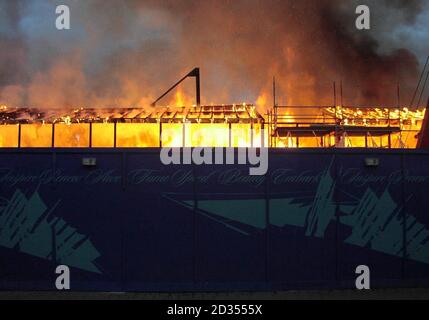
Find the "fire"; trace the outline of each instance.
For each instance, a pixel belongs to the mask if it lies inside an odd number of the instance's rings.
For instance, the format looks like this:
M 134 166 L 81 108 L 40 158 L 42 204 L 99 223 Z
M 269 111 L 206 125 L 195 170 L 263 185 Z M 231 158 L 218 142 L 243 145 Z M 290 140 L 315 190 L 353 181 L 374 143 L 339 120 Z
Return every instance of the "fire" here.
M 162 127 L 162 134 L 161 132 L 162 137 L 161 138 L 162 146 L 167 147 L 178 147 L 183 146 L 183 141 L 184 127 L 183 129 L 184 124 L 178 123 L 165 123 Z
M 360 147 L 393 148 L 415 148 L 417 142 L 416 135 L 420 130 L 424 117 L 424 109 L 412 111 L 405 107 L 396 109 L 376 107 L 349 107 L 338 106 L 334 107 L 281 107 L 274 110 L 275 114 L 269 119 L 274 133 L 273 146 L 290 148 L 301 147 Z
M 174 96 L 174 100 L 171 104 L 175 107 L 180 107 L 189 106 L 195 104 L 194 98 L 187 96 L 181 87 L 179 87 L 176 92 Z
M 185 139 L 185 146 L 190 147 L 218 146 L 219 147 L 228 147 L 229 143 L 228 124 L 188 124 L 186 128 L 187 133 Z
M 159 147 L 159 136 L 160 128 L 158 123 L 117 123 L 117 147 Z
M 109 123 L 103 122 L 105 123 L 93 123 L 92 126 L 92 146 L 95 147 L 113 147 L 114 145 L 114 132 L 115 128 L 113 123 Z
M 52 147 L 52 124 L 41 124 L 25 124 L 21 125 L 21 147 Z
M 17 147 L 18 145 L 18 135 L 19 129 L 18 125 L 0 125 L 0 147 Z
M 54 147 L 89 147 L 89 123 L 79 124 L 59 123 L 55 124 L 54 137 Z
M 425 109 L 411 110 L 405 107 L 393 109 L 378 107 L 371 108 L 338 106 L 332 107 L 278 107 L 275 111 L 271 110 L 269 117 L 260 115 L 254 106 L 245 103 L 234 105 L 194 106 L 190 108 L 175 108 L 139 109 L 135 108 L 113 109 L 94 109 L 76 108 L 69 112 L 59 110 L 43 111 L 38 110 L 0 107 L 0 147 L 136 147 L 140 148 L 151 147 L 252 147 L 267 146 L 285 148 L 328 147 L 415 148 L 417 141 L 416 136 L 423 122 Z M 187 98 L 178 91 L 178 103 Z M 258 103 L 264 104 L 267 96 L 261 95 Z
M 257 99 L 255 105 L 261 110 L 267 110 L 267 95 L 264 91 L 263 93 L 259 95 Z

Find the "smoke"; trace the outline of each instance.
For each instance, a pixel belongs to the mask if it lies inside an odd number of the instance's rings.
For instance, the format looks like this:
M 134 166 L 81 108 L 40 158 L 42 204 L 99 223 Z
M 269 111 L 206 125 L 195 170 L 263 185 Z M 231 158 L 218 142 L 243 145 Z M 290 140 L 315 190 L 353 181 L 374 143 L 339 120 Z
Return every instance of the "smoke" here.
M 420 0 L 369 0 L 365 2 L 371 8 L 371 30 L 360 31 L 355 28 L 355 8 L 361 1 L 323 0 L 265 0 L 234 0 L 181 1 L 129 0 L 122 1 L 82 0 L 55 1 L 45 0 L 0 0 L 0 102 L 8 105 L 59 108 L 65 107 L 146 106 L 179 78 L 196 66 L 201 67 L 203 103 L 257 102 L 266 108 L 271 105 L 272 79 L 275 75 L 279 103 L 300 105 L 333 104 L 333 81 L 337 83 L 337 104 L 340 100 L 340 83 L 342 83 L 343 104 L 397 104 L 397 86 L 399 83 L 401 103 L 407 104 L 416 84 L 422 63 L 429 52 L 429 33 L 420 28 L 429 20 L 429 6 Z M 71 30 L 59 31 L 55 29 L 55 6 L 66 3 L 71 8 Z M 193 81 L 187 81 L 182 87 L 187 102 L 191 103 L 193 95 Z M 164 99 L 163 104 L 173 103 L 174 95 Z

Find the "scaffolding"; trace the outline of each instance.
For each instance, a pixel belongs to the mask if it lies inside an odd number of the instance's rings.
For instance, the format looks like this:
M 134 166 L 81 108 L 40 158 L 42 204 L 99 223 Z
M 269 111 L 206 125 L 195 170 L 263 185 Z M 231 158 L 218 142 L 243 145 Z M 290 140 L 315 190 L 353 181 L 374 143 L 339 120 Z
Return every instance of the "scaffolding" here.
M 332 147 L 397 148 L 416 148 L 416 135 L 419 133 L 424 116 L 424 109 L 418 109 L 411 111 L 406 108 L 400 109 L 396 107 L 349 106 L 280 106 L 275 105 L 267 114 L 267 121 L 269 129 L 269 144 L 273 147 Z

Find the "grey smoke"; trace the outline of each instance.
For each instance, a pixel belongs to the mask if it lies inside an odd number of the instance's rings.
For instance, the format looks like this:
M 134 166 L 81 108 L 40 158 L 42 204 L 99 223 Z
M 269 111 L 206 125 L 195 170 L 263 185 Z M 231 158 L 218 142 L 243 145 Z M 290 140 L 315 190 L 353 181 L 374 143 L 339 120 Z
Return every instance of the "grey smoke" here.
M 304 104 L 332 104 L 332 81 L 343 81 L 346 104 L 396 104 L 396 84 L 400 82 L 402 100 L 406 101 L 413 91 L 422 63 L 429 52 L 429 33 L 425 28 L 429 19 L 429 5 L 423 0 L 369 0 L 365 3 L 371 8 L 372 26 L 371 31 L 359 31 L 354 28 L 355 8 L 361 1 L 320 0 L 316 1 L 273 0 L 261 1 L 254 0 L 160 1 L 149 0 L 143 1 L 132 0 L 118 1 L 82 0 L 53 1 L 45 0 L 0 0 L 0 103 L 21 106 L 54 107 L 89 106 L 145 106 L 177 79 L 195 66 L 201 67 L 203 103 L 255 102 L 259 95 L 265 93 L 269 104 L 272 76 L 276 76 L 281 103 Z M 55 30 L 55 7 L 58 3 L 70 5 L 72 30 L 68 31 Z M 184 91 L 192 96 L 192 82 L 183 86 Z

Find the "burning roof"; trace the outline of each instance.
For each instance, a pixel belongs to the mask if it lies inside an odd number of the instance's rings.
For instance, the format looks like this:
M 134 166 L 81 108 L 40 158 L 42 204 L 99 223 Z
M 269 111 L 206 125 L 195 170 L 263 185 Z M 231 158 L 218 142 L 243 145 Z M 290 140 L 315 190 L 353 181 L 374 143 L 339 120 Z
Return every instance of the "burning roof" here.
M 42 110 L 33 108 L 10 108 L 4 107 L 0 108 L 0 123 L 5 124 L 28 123 L 77 123 L 100 122 L 131 122 L 154 123 L 158 122 L 167 123 L 246 123 L 255 122 L 259 123 L 264 122 L 264 118 L 259 114 L 253 105 L 246 104 L 195 106 L 190 107 L 172 108 L 167 107 L 161 108 L 103 108 L 99 109 L 91 108 L 78 108 L 69 110 L 55 109 Z
M 410 110 L 404 108 L 332 106 L 306 107 L 276 106 L 266 115 L 260 115 L 253 105 L 244 104 L 199 106 L 173 108 L 78 108 L 70 110 L 54 109 L 14 108 L 0 107 L 0 147 L 158 147 L 162 146 L 187 147 L 205 146 L 220 147 L 239 147 L 260 146 L 283 147 L 372 147 L 400 148 L 416 146 L 416 138 L 422 123 L 425 110 Z

